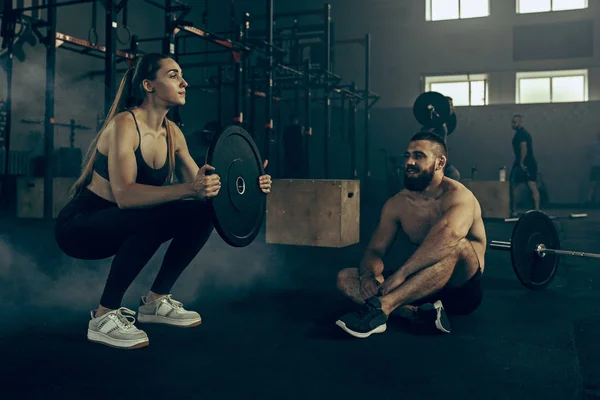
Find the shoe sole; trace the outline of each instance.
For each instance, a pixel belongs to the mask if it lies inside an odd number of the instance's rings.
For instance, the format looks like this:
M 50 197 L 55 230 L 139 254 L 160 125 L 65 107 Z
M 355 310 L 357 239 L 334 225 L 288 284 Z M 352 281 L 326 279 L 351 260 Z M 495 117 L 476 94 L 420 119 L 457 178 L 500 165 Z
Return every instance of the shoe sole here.
M 422 310 L 428 312 L 436 311 L 436 312 L 440 309 L 444 310 L 443 309 L 443 304 L 439 300 L 432 304 L 431 303 L 427 303 L 419 307 L 419 310 Z M 435 325 L 436 329 L 443 333 L 447 333 L 447 334 L 451 333 L 451 331 L 443 326 L 441 322 L 441 317 L 440 319 L 436 318 Z
M 436 319 L 435 325 L 438 330 L 444 333 L 448 333 L 447 334 L 451 333 L 451 331 L 444 328 L 442 324 L 437 320 Z
M 444 333 L 448 333 L 447 334 L 451 333 L 451 331 L 443 326 L 441 322 L 441 318 L 437 319 L 436 317 L 435 325 L 437 329 Z M 434 307 L 436 310 L 441 309 L 443 312 L 443 306 L 442 302 L 438 300 L 434 303 Z
M 177 320 L 170 318 L 162 316 L 152 315 L 146 315 L 138 313 L 137 321 L 141 323 L 150 323 L 161 324 L 179 327 L 188 328 L 199 326 L 202 322 L 202 319 L 197 319 Z
M 387 324 L 380 325 L 380 326 L 369 332 L 363 333 L 358 332 L 350 330 L 343 321 L 339 320 L 335 322 L 337 326 L 338 326 L 351 335 L 357 338 L 361 338 L 362 339 L 367 338 L 373 334 L 385 332 L 387 328 Z
M 131 340 L 124 340 L 114 339 L 102 333 L 88 330 L 87 337 L 88 340 L 94 343 L 102 344 L 114 348 L 119 349 L 130 350 L 143 348 L 149 346 L 149 342 L 148 338 L 143 339 Z

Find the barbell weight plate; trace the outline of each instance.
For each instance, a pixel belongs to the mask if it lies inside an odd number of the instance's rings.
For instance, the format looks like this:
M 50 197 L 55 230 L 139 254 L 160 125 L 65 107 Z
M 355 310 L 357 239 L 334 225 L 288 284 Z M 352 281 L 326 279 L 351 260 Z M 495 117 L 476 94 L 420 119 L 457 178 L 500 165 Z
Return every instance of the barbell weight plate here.
M 553 280 L 556 274 L 559 264 L 559 256 L 548 254 L 542 257 L 536 251 L 538 245 L 543 244 L 547 248 L 560 249 L 560 241 L 557 232 L 551 219 L 544 213 L 536 211 L 529 211 L 520 218 L 513 229 L 511 240 L 511 257 L 513 268 L 518 278 L 524 286 L 536 290 L 542 289 L 548 286 Z
M 442 125 L 447 120 L 450 115 L 450 104 L 447 98 L 439 92 L 425 92 L 418 96 L 413 105 L 413 113 L 417 121 L 425 128 L 435 128 Z
M 457 120 L 456 113 L 452 113 L 447 119 L 446 122 L 447 130 L 447 134 L 448 136 L 452 134 L 456 129 L 457 125 Z
M 221 182 L 221 189 L 218 195 L 211 199 L 213 214 L 213 222 L 217 231 L 224 241 L 233 247 L 244 247 L 250 244 L 257 236 L 264 221 L 266 209 L 266 198 L 259 185 L 259 177 L 264 174 L 263 162 L 257 147 L 251 136 L 242 128 L 238 126 L 230 126 L 217 135 L 209 147 L 206 158 L 206 163 L 214 167 L 214 173 L 219 175 Z

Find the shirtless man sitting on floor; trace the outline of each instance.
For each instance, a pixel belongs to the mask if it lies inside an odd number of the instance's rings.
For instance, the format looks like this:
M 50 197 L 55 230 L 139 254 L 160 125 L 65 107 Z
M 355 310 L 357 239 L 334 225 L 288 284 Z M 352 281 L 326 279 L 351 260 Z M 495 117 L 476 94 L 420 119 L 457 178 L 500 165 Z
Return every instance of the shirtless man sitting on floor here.
M 357 338 L 365 338 L 374 333 L 384 333 L 389 315 L 392 311 L 424 326 L 446 333 L 450 333 L 450 325 L 447 315 L 467 315 L 479 308 L 482 298 L 480 279 L 484 266 L 486 236 L 479 203 L 473 194 L 460 183 L 444 176 L 447 152 L 444 142 L 435 133 L 421 132 L 414 135 L 409 144 L 405 157 L 405 189 L 387 201 L 382 210 L 379 225 L 367 248 L 359 269 L 351 268 L 340 271 L 338 275 L 338 288 L 347 296 L 359 304 L 358 309 L 343 316 L 335 324 Z M 411 243 L 417 246 L 413 254 L 399 269 L 385 269 L 383 259 L 401 229 L 405 232 Z

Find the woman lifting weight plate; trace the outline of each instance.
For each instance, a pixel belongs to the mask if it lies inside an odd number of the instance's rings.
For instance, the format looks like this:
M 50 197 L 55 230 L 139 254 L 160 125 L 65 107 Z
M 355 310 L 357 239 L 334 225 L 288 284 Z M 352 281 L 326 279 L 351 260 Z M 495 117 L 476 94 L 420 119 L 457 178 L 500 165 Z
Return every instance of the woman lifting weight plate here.
M 206 243 L 213 229 L 207 200 L 217 195 L 220 189 L 219 173 L 210 165 L 199 167 L 190 155 L 183 132 L 166 117 L 170 108 L 184 105 L 187 85 L 180 66 L 170 57 L 158 54 L 146 54 L 126 71 L 102 129 L 91 143 L 80 177 L 73 186 L 71 200 L 62 210 L 56 220 L 55 235 L 58 244 L 64 253 L 77 259 L 96 260 L 115 256 L 97 309 L 91 311 L 87 336 L 90 341 L 125 349 L 145 347 L 149 342 L 147 334 L 135 326 L 135 312 L 120 305 L 125 292 L 162 243 L 172 239 L 155 280 L 146 296 L 141 297 L 137 315 L 139 322 L 164 324 L 182 327 L 198 326 L 202 317 L 196 312 L 187 310 L 170 294 L 172 286 Z M 270 193 L 271 179 L 269 175 L 258 178 L 263 193 Z

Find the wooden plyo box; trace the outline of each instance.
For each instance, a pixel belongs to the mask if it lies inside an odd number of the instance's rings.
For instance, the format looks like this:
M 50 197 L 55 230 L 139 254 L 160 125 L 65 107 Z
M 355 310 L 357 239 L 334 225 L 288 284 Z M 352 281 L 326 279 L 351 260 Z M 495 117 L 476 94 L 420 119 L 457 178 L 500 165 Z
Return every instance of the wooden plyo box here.
M 510 185 L 508 181 L 489 181 L 465 180 L 460 182 L 472 192 L 479 202 L 482 210 L 482 218 L 506 218 L 510 217 Z
M 266 242 L 272 244 L 280 244 L 340 248 L 358 243 L 360 239 L 360 180 L 319 180 L 301 179 L 295 180 L 284 179 L 273 180 L 271 193 L 267 197 L 266 232 Z
M 44 210 L 44 178 L 40 177 L 19 177 L 17 180 L 17 208 L 16 213 L 18 218 L 23 218 L 42 219 Z M 53 178 L 53 217 L 56 218 L 64 206 L 68 203 L 69 199 L 68 195 L 71 187 L 75 182 L 77 178 L 57 178 Z

